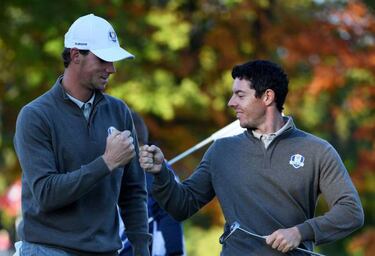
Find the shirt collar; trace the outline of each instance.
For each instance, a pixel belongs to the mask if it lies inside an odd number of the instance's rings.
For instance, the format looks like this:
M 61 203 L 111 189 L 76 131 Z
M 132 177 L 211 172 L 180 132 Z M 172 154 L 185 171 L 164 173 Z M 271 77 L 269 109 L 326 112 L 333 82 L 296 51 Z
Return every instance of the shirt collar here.
M 293 127 L 293 125 L 292 118 L 288 116 L 283 116 L 283 119 L 285 123 L 279 130 L 273 133 L 268 134 L 264 134 L 253 131 L 252 132 L 255 138 L 256 137 L 257 139 L 261 139 L 262 136 L 272 137 L 276 137 L 283 133 L 285 131 L 292 127 Z
M 66 92 L 66 94 L 69 98 L 71 100 L 80 108 L 82 108 L 82 106 L 86 103 L 90 103 L 92 106 L 95 98 L 95 93 L 93 93 L 91 98 L 86 102 L 83 102 L 72 96 Z

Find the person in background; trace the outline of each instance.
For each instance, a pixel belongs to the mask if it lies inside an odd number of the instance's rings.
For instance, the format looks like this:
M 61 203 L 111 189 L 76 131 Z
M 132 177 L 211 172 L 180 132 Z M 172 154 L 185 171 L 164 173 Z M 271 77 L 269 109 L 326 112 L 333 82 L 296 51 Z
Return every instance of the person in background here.
M 124 102 L 108 95 L 103 92 L 112 74 L 116 72 L 113 62 L 135 57 L 121 47 L 113 27 L 103 18 L 90 14 L 78 18 L 71 26 L 65 36 L 65 48 L 62 54 L 65 69 L 63 75 L 59 76 L 51 89 L 22 108 L 17 119 L 14 145 L 22 170 L 22 221 L 19 228 L 22 241 L 16 243 L 17 254 L 23 256 L 94 256 L 116 256 L 122 244 L 119 235 L 119 221 L 117 205 L 120 209 L 121 216 L 127 227 L 126 233 L 133 246 L 134 254 L 138 256 L 149 256 L 148 248 L 151 238 L 148 232 L 147 218 L 147 193 L 145 183 L 145 175 L 138 162 L 138 144 L 129 108 Z M 108 136 L 107 128 L 111 128 L 112 133 Z
M 149 192 L 148 198 L 149 233 L 153 234 L 153 240 L 150 249 L 152 256 L 179 256 L 184 254 L 184 244 L 183 231 L 181 223 L 175 220 L 159 206 L 150 193 Z M 131 113 L 137 135 L 139 145 L 146 145 L 149 141 L 149 133 L 146 125 L 142 117 L 137 113 L 131 110 Z M 132 256 L 131 244 L 127 238 L 126 234 L 125 234 L 123 225 L 121 225 L 120 232 L 120 236 L 123 243 L 123 247 L 119 254 L 121 256 Z M 154 178 L 152 174 L 146 173 L 147 188 L 150 192 L 151 190 L 152 183 Z
M 237 221 L 242 227 L 266 238 L 265 240 L 251 238 L 244 232 L 235 232 L 223 243 L 221 256 L 254 255 L 307 255 L 294 249 L 299 246 L 312 251 L 314 243 L 318 245 L 342 239 L 363 225 L 364 215 L 359 196 L 341 159 L 336 151 L 328 142 L 313 135 L 298 129 L 290 116 L 283 116 L 282 111 L 288 91 L 288 78 L 284 71 L 276 64 L 265 60 L 254 60 L 234 67 L 232 71 L 233 83 L 232 96 L 227 105 L 234 109 L 242 127 L 248 130 L 236 136 L 216 140 L 208 149 L 195 172 L 182 183 L 177 182 L 165 164 L 162 152 L 158 147 L 145 145 L 141 148 L 140 159 L 141 166 L 148 172 L 153 173 L 155 177 L 152 192 L 156 201 L 177 220 L 181 221 L 191 216 L 216 196 L 220 203 L 226 222 L 224 235 L 228 233 L 229 227 Z M 322 194 L 329 205 L 329 210 L 322 216 L 314 216 L 317 201 Z

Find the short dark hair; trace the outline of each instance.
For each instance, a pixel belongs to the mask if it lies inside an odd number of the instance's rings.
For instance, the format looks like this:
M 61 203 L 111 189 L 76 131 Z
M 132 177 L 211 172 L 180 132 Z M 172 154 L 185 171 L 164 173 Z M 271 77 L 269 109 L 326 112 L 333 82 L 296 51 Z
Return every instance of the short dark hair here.
M 64 66 L 66 68 L 68 67 L 71 61 L 70 54 L 70 49 L 72 48 L 64 48 L 64 49 L 61 55 L 63 60 Z M 79 52 L 83 55 L 87 55 L 89 52 L 89 50 L 79 50 Z
M 253 60 L 255 61 L 250 61 L 243 64 L 237 65 L 232 69 L 232 75 L 233 79 L 239 78 L 240 79 L 245 79 L 251 82 L 250 87 L 256 91 L 255 97 L 260 98 L 267 89 L 272 89 L 275 93 L 275 98 L 277 109 L 282 112 L 284 103 L 288 92 L 288 83 L 289 83 L 287 75 L 281 67 L 274 63 L 266 60 Z

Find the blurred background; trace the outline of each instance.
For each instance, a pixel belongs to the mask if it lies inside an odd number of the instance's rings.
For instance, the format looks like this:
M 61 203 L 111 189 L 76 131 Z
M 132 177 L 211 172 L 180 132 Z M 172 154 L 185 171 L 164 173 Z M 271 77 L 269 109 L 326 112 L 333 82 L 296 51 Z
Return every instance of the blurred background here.
M 122 99 L 132 108 L 143 116 L 150 130 L 151 140 L 163 149 L 166 157 L 170 159 L 209 136 L 235 119 L 234 114 L 226 105 L 231 93 L 232 80 L 230 74 L 233 66 L 251 59 L 266 58 L 281 64 L 289 74 L 290 90 L 284 114 L 293 116 L 298 127 L 324 138 L 334 145 L 341 155 L 360 194 L 366 217 L 364 227 L 347 238 L 334 243 L 318 247 L 317 251 L 329 255 L 340 255 L 366 256 L 375 255 L 375 14 L 375 1 L 347 0 L 154 0 L 89 0 L 85 1 L 1 0 L 0 11 L 0 255 L 8 255 L 16 238 L 15 221 L 20 209 L 20 182 L 21 172 L 12 144 L 17 114 L 22 106 L 49 89 L 63 69 L 63 64 L 60 56 L 63 48 L 63 36 L 73 21 L 80 16 L 91 13 L 107 18 L 114 26 L 122 46 L 136 55 L 135 59 L 116 63 L 117 72 L 109 83 L 107 93 Z M 219 255 L 220 246 L 218 241 L 224 220 L 217 202 L 213 201 L 184 224 L 188 256 L 204 256 Z M 173 167 L 182 180 L 192 173 L 207 147 L 176 163 Z M 324 200 L 320 200 L 317 215 L 327 210 Z

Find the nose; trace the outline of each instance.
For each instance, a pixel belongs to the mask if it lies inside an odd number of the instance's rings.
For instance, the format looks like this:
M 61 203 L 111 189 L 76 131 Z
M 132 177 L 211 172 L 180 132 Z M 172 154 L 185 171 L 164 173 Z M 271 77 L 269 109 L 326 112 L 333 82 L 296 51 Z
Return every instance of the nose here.
M 236 103 L 235 102 L 234 96 L 233 94 L 229 101 L 227 105 L 229 106 L 227 107 L 235 108 Z
M 107 62 L 106 68 L 106 72 L 107 72 L 111 74 L 115 73 L 116 71 L 115 67 L 113 62 Z

